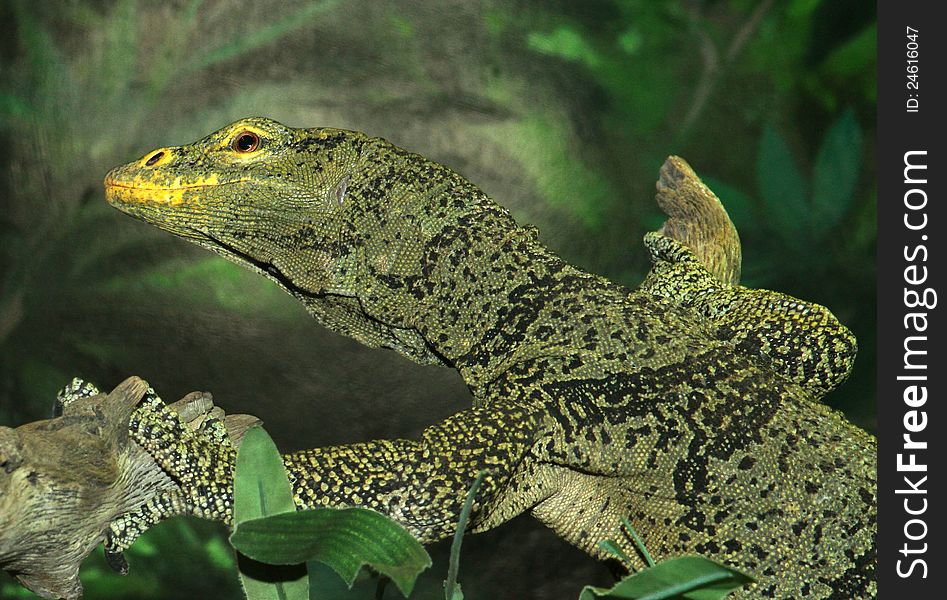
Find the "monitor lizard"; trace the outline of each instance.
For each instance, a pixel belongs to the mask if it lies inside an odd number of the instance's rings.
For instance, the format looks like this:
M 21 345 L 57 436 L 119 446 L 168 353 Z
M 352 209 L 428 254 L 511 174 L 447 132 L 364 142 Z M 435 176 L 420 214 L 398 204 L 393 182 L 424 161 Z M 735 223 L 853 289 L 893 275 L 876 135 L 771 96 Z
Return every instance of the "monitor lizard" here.
M 417 362 L 456 368 L 472 393 L 474 406 L 426 429 L 419 439 L 371 441 L 284 454 L 298 507 L 359 506 L 375 509 L 398 521 L 424 543 L 453 535 L 466 492 L 479 473 L 485 474 L 475 502 L 471 530 L 486 531 L 527 510 L 564 539 L 599 559 L 609 558 L 599 543 L 616 540 L 634 568 L 643 565 L 620 520 L 627 516 L 655 558 L 697 552 L 753 574 L 760 580 L 740 597 L 862 598 L 875 596 L 875 439 L 817 400 L 847 378 L 857 350 L 854 337 L 826 308 L 778 293 L 738 286 L 739 254 L 721 267 L 698 257 L 693 246 L 657 231 L 644 237 L 654 268 L 635 292 L 570 265 L 539 243 L 534 229 L 518 225 L 508 212 L 453 170 L 366 134 L 330 128 L 294 129 L 264 118 L 247 118 L 188 145 L 161 148 L 110 172 L 105 179 L 107 201 L 122 211 L 261 273 L 301 301 L 316 320 L 369 346 L 390 348 Z M 188 513 L 230 522 L 235 451 L 212 421 L 193 432 L 154 397 L 131 419 L 131 432 L 181 486 L 113 525 L 108 548 L 113 556 L 151 524 L 173 514 Z

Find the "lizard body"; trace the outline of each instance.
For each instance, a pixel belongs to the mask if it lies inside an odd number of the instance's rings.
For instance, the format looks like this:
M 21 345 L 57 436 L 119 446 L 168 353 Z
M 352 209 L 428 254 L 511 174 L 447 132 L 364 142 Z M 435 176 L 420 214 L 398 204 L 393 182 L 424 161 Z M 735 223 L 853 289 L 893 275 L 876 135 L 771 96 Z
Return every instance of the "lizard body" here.
M 773 292 L 743 288 L 705 267 L 686 245 L 657 233 L 645 237 L 655 267 L 639 290 L 631 291 L 563 262 L 480 190 L 449 169 L 376 138 L 337 129 L 291 129 L 268 119 L 241 120 L 191 145 L 159 149 L 107 175 L 107 200 L 119 209 L 260 272 L 300 300 L 320 323 L 371 346 L 392 348 L 416 362 L 456 367 L 473 394 L 473 407 L 425 430 L 419 440 L 386 440 L 315 449 L 284 455 L 298 507 L 355 505 L 376 509 L 399 521 L 425 543 L 453 535 L 467 488 L 484 471 L 472 519 L 473 531 L 486 530 L 528 510 L 564 538 L 597 558 L 608 558 L 598 543 L 611 538 L 637 562 L 636 548 L 622 529 L 621 517 L 628 517 L 655 558 L 697 552 L 756 574 L 761 580 L 744 597 L 862 598 L 875 596 L 875 440 L 816 400 L 845 380 L 855 356 L 855 340 L 827 309 Z M 140 528 L 176 510 L 228 521 L 234 450 L 186 429 L 153 403 L 130 423 L 134 435 L 179 482 L 188 498 L 156 503 L 152 513 L 133 517 L 117 538 L 127 545 Z

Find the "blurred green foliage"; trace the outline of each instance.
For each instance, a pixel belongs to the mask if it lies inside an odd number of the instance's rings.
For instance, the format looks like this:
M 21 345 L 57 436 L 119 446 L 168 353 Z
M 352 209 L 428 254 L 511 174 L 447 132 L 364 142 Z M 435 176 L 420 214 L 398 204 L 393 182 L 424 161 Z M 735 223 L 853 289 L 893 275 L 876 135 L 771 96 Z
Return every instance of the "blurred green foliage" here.
M 78 373 L 106 388 L 136 372 L 170 396 L 206 385 L 228 410 L 258 413 L 281 445 L 295 447 L 410 434 L 467 404 L 464 386 L 448 372 L 423 369 L 330 335 L 306 321 L 303 310 L 263 279 L 113 212 L 102 202 L 101 178 L 108 169 L 158 146 L 189 142 L 243 115 L 266 115 L 296 126 L 332 125 L 368 131 L 449 164 L 540 230 L 543 240 L 569 260 L 631 287 L 648 269 L 639 238 L 662 221 L 652 198 L 658 168 L 667 154 L 684 156 L 730 208 L 744 243 L 745 283 L 784 291 L 829 306 L 858 336 L 861 354 L 851 381 L 827 399 L 867 429 L 874 429 L 875 7 L 856 0 L 505 0 L 381 3 L 365 0 L 303 2 L 202 0 L 150 3 L 131 0 L 66 0 L 54 3 L 14 0 L 0 5 L 9 34 L 0 43 L 0 305 L 0 422 L 13 425 L 47 416 L 56 390 Z M 187 520 L 158 526 L 131 550 L 132 573 L 125 580 L 105 573 L 99 558 L 83 574 L 90 597 L 235 597 L 233 568 L 216 528 Z M 466 597 L 552 598 L 608 574 L 534 524 L 519 519 L 500 531 L 465 539 Z M 415 597 L 442 597 L 442 578 L 421 576 Z M 369 597 L 375 584 L 362 581 L 348 597 Z M 435 563 L 447 560 L 448 547 L 432 548 Z M 0 595 L 17 597 L 5 579 Z
M 117 576 L 108 566 L 100 547 L 83 565 L 81 577 L 84 588 L 84 598 L 119 600 L 155 600 L 169 598 L 240 598 L 241 594 L 236 575 L 236 566 L 232 551 L 218 524 L 191 518 L 182 518 L 170 521 L 148 531 L 126 553 L 131 569 L 130 575 L 126 577 Z M 34 599 L 39 598 L 4 574 L 0 574 L 0 599 Z

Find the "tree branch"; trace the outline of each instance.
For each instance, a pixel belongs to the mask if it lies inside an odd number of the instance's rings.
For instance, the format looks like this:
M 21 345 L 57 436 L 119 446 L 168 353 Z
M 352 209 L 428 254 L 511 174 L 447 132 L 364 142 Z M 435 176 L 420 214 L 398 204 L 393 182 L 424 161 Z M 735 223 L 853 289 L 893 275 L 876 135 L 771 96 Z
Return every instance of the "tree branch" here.
M 657 186 L 656 202 L 668 217 L 659 232 L 683 243 L 691 249 L 702 264 L 722 282 L 731 285 L 739 284 L 742 258 L 740 240 L 736 229 L 719 199 L 699 178 L 686 161 L 676 156 L 669 156 L 661 168 Z
M 137 377 L 130 377 L 111 392 L 77 400 L 65 406 L 61 417 L 30 423 L 17 428 L 0 427 L 0 567 L 14 576 L 25 586 L 45 598 L 75 599 L 81 597 L 82 587 L 77 574 L 81 562 L 103 540 L 109 524 L 122 514 L 136 510 L 152 497 L 176 485 L 143 449 L 129 439 L 128 421 L 148 388 L 148 383 Z M 254 417 L 246 415 L 225 416 L 222 410 L 214 406 L 210 394 L 196 392 L 171 405 L 191 427 L 197 427 L 204 418 L 215 417 L 223 419 L 233 442 L 237 443 L 247 429 L 260 421 Z

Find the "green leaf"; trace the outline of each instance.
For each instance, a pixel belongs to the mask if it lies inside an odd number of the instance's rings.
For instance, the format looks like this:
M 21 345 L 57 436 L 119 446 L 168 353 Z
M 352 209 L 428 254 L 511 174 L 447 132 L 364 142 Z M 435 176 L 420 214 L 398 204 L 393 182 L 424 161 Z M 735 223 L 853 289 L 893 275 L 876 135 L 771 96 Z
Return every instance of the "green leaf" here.
M 794 18 L 806 18 L 810 16 L 821 3 L 821 0 L 791 0 L 786 10 L 788 15 Z
M 466 529 L 476 492 L 483 479 L 483 471 L 477 475 L 468 492 L 459 518 L 457 527 L 451 547 L 448 574 L 444 584 L 446 600 L 463 600 L 463 594 L 457 579 L 462 541 Z
M 646 547 L 644 543 L 628 519 L 623 516 L 621 520 L 626 530 L 634 542 L 649 568 L 655 566 L 655 562 Z
M 306 565 L 284 565 L 276 566 L 257 561 L 238 553 L 237 558 L 237 566 L 239 571 L 241 585 L 247 600 L 309 600 L 309 586 Z
M 623 563 L 628 565 L 633 561 L 620 549 L 615 541 L 611 540 L 602 540 L 598 545 L 601 549 L 615 557 Z
M 243 524 L 265 517 L 277 515 L 292 516 L 295 512 L 292 491 L 280 453 L 272 440 L 262 427 L 253 427 L 246 433 L 237 453 L 234 489 L 234 522 L 236 529 L 230 540 L 240 531 Z M 292 561 L 282 568 L 260 563 L 254 556 L 238 555 L 238 566 L 242 583 L 248 600 L 309 600 L 309 587 L 303 560 Z
M 456 584 L 447 600 L 464 600 L 464 595 L 462 591 L 461 586 L 458 582 Z
M 783 240 L 798 245 L 805 245 L 804 237 L 808 222 L 807 185 L 795 162 L 789 147 L 785 140 L 774 127 L 766 125 L 761 138 L 756 169 L 758 183 L 765 207 L 765 216 L 772 226 L 773 231 L 781 236 Z
M 263 428 L 258 426 L 247 431 L 237 453 L 234 489 L 234 523 L 237 527 L 243 522 L 277 514 L 296 511 L 292 490 L 282 458 L 275 444 Z
M 877 34 L 877 24 L 873 22 L 852 38 L 836 47 L 825 60 L 820 68 L 825 74 L 837 79 L 844 77 L 866 75 L 865 71 L 874 68 L 876 64 Z
M 823 141 L 816 160 L 813 173 L 813 211 L 812 226 L 817 235 L 823 235 L 836 226 L 851 207 L 859 177 L 862 155 L 862 133 L 852 110 L 848 109 L 839 118 L 828 131 Z
M 578 600 L 593 600 L 600 598 L 619 600 L 657 600 L 675 598 L 684 598 L 690 600 L 718 600 L 725 597 L 731 592 L 755 580 L 741 572 L 701 556 L 681 556 L 662 561 L 653 567 L 642 570 L 627 577 L 610 589 L 597 588 L 590 586 L 585 586 Z
M 231 548 L 225 543 L 221 537 L 213 537 L 206 541 L 203 548 L 204 554 L 210 564 L 222 570 L 228 569 L 231 570 L 235 567 L 235 559 Z
M 326 563 L 351 585 L 362 566 L 367 565 L 391 579 L 405 596 L 411 592 L 418 574 L 431 565 L 430 556 L 411 534 L 395 522 L 372 510 L 357 508 L 340 509 L 313 509 L 241 522 L 231 536 L 231 542 L 239 551 L 256 560 L 271 564 L 292 564 L 311 561 Z

